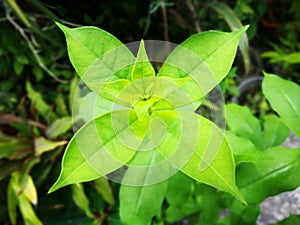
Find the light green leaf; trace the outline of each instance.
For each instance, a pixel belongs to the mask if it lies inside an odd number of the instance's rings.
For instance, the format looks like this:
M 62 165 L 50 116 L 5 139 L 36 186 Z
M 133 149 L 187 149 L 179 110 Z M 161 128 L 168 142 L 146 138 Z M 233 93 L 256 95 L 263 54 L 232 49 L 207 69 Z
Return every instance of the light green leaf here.
M 155 76 L 155 72 L 151 64 L 148 59 L 143 40 L 141 40 L 139 48 L 137 55 L 136 61 L 132 68 L 131 69 L 131 80 L 134 80 L 150 76 Z
M 130 160 L 133 156 L 136 149 L 129 148 L 134 145 L 137 149 L 141 142 L 142 141 L 133 137 L 129 138 L 126 136 L 131 134 L 130 126 L 134 125 L 135 122 L 139 128 L 142 122 L 139 122 L 134 112 L 127 110 L 121 110 L 98 117 L 84 125 L 73 137 L 69 143 L 65 152 L 62 162 L 62 168 L 60 176 L 49 192 L 53 192 L 59 188 L 69 184 L 93 180 L 116 170 Z
M 50 141 L 42 137 L 38 137 L 34 139 L 35 153 L 37 156 L 43 154 L 45 152 L 50 151 L 58 147 L 66 144 L 68 142 L 66 141 Z
M 264 153 L 268 158 L 267 160 L 259 161 L 252 163 L 245 163 L 240 165 L 237 171 L 237 183 L 240 190 L 246 200 L 250 204 L 257 204 L 263 201 L 266 197 L 276 195 L 285 191 L 289 191 L 294 189 L 300 186 L 299 172 L 300 168 L 300 149 L 290 149 L 279 146 L 269 149 L 265 150 Z
M 263 148 L 266 149 L 268 148 L 277 146 L 283 143 L 289 135 L 288 129 L 282 121 L 281 119 L 274 115 L 268 115 L 264 117 L 264 121 L 263 128 L 264 126 L 263 139 Z
M 163 142 L 158 149 L 170 162 L 187 175 L 196 180 L 212 186 L 216 188 L 229 193 L 238 198 L 239 200 L 244 201 L 235 184 L 235 166 L 231 149 L 223 132 L 213 123 L 201 116 L 188 112 L 179 112 L 179 115 L 173 111 L 156 111 L 155 113 L 164 123 L 168 132 L 176 139 L 180 134 L 180 138 L 177 142 L 177 147 L 171 149 L 170 142 Z M 182 130 L 182 133 L 178 132 L 178 128 Z
M 117 104 L 102 97 L 93 92 L 89 92 L 85 97 L 80 98 L 79 109 L 79 113 L 81 118 L 86 122 L 90 121 L 96 117 L 100 116 L 112 111 Z
M 123 199 L 120 203 L 120 216 L 122 221 L 124 225 L 150 225 L 152 218 L 160 212 L 161 206 L 168 186 L 168 182 L 163 182 L 145 186 L 130 186 L 122 185 L 120 188 L 120 199 Z
M 128 48 L 121 42 L 115 37 L 111 34 L 99 28 L 90 26 L 83 27 L 77 28 L 69 28 L 61 24 L 57 23 L 56 24 L 65 34 L 68 47 L 68 51 L 71 62 L 79 76 L 82 77 L 88 68 L 98 59 L 107 53 L 113 52 L 116 53 L 115 49 L 119 47 L 120 53 L 117 55 L 120 56 L 128 62 L 134 62 L 134 58 L 132 54 Z M 111 62 L 115 59 L 111 59 L 111 60 L 107 62 L 107 66 L 115 64 Z M 119 78 L 127 79 L 127 76 Z M 108 77 L 108 74 L 104 75 Z
M 266 97 L 271 104 L 272 107 L 279 115 L 288 128 L 292 130 L 300 138 L 300 97 L 299 99 L 300 93 L 300 86 L 293 82 L 282 79 L 275 75 L 264 73 L 265 75 L 263 82 L 262 89 L 263 87 L 263 92 Z
M 99 93 L 103 84 L 120 79 L 126 79 L 130 80 L 130 69 L 135 60 L 134 56 L 128 48 L 120 42 L 117 38 L 105 31 L 96 27 L 69 28 L 61 24 L 57 23 L 59 27 L 64 33 L 66 37 L 68 47 L 68 51 L 71 62 L 80 77 L 95 93 Z
M 282 60 L 290 64 L 296 64 L 300 63 L 300 52 L 295 52 L 293 53 L 285 55 L 282 59 L 284 59 Z
M 243 26 L 241 22 L 235 13 L 227 4 L 220 2 L 215 2 L 210 6 L 213 8 L 222 16 L 223 16 L 232 31 L 234 31 L 242 28 Z M 239 47 L 243 57 L 244 64 L 245 74 L 248 74 L 250 69 L 250 62 L 249 47 L 247 35 L 248 34 L 244 33 L 239 43 Z
M 195 93 L 192 94 L 191 99 L 199 99 L 203 97 L 217 85 L 226 75 L 230 69 L 235 56 L 236 50 L 241 37 L 248 27 L 247 25 L 239 30 L 229 33 L 215 31 L 205 32 L 193 35 L 177 47 L 174 50 L 167 59 L 163 66 L 159 71 L 158 76 L 166 76 L 174 78 L 183 78 L 189 76 L 193 80 L 180 87 L 184 90 L 188 90 L 191 85 L 197 85 L 199 90 Z
M 251 112 L 247 107 L 240 106 L 235 104 L 228 104 L 225 106 L 226 112 L 226 120 L 231 132 L 232 132 L 238 136 L 247 139 L 249 139 L 257 148 L 262 149 L 263 147 L 261 126 L 259 120 L 254 117 Z
M 73 184 L 72 186 L 71 184 L 72 192 L 72 197 L 76 205 L 85 212 L 86 216 L 90 218 L 93 218 L 94 216 L 89 207 L 89 200 L 86 195 L 84 191 L 83 185 L 81 184 Z
M 50 139 L 58 137 L 58 136 L 63 134 L 69 130 L 72 126 L 72 117 L 66 116 L 68 117 L 64 117 L 57 119 L 47 128 L 46 133 L 47 137 Z

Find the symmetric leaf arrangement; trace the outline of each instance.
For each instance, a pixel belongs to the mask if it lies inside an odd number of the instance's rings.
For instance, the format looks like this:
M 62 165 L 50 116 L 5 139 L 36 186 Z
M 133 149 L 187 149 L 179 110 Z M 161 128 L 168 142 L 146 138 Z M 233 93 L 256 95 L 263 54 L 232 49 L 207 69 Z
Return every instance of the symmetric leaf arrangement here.
M 76 71 L 85 84 L 91 89 L 98 99 L 92 109 L 96 110 L 99 104 L 107 104 L 107 111 L 93 114 L 94 118 L 88 121 L 74 136 L 69 143 L 63 157 L 61 173 L 57 181 L 50 190 L 50 193 L 68 184 L 93 180 L 99 177 L 108 175 L 118 170 L 124 173 L 121 179 L 120 202 L 121 218 L 125 224 L 148 224 L 162 202 L 168 185 L 168 179 L 179 170 L 196 180 L 230 193 L 242 201 L 244 201 L 235 184 L 235 167 L 232 152 L 224 133 L 212 122 L 200 115 L 194 113 L 208 92 L 212 90 L 227 74 L 232 64 L 240 38 L 248 27 L 230 33 L 211 31 L 193 35 L 174 49 L 157 74 L 149 61 L 143 41 L 141 41 L 136 58 L 128 48 L 112 35 L 95 27 L 84 27 L 72 29 L 57 24 L 64 33 L 67 41 L 69 57 Z M 155 193 L 157 205 L 150 205 L 146 211 L 141 210 Z M 123 202 L 126 202 L 127 213 Z

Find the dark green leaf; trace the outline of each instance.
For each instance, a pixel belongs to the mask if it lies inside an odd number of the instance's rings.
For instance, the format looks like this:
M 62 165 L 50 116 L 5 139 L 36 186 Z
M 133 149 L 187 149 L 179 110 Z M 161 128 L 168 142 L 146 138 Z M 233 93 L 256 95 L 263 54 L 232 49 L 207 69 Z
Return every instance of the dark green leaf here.
M 249 139 L 257 148 L 262 149 L 263 144 L 262 139 L 262 132 L 260 123 L 258 119 L 257 119 L 253 116 L 251 111 L 246 107 L 241 106 L 234 104 L 227 104 L 225 108 L 226 110 L 226 120 L 229 126 L 231 132 L 240 137 L 247 139 Z
M 64 117 L 57 119 L 47 128 L 46 133 L 47 137 L 50 139 L 58 137 L 58 136 L 63 134 L 69 130 L 72 126 L 72 117 L 71 117 L 67 116 L 69 117 Z
M 252 163 L 245 163 L 240 165 L 237 171 L 237 183 L 239 188 L 246 200 L 250 204 L 257 204 L 263 201 L 266 197 L 278 194 L 282 192 L 292 190 L 300 186 L 299 172 L 300 168 L 300 149 L 290 149 L 278 146 L 270 149 L 265 150 L 264 153 L 269 159 Z
M 264 121 L 263 128 L 264 126 L 263 139 L 263 148 L 266 149 L 268 148 L 277 146 L 283 143 L 289 135 L 288 129 L 282 121 L 281 119 L 274 115 L 269 115 L 264 117 Z
M 83 185 L 81 184 L 73 184 L 72 186 L 71 184 L 72 190 L 72 196 L 74 201 L 78 207 L 84 211 L 87 217 L 91 218 L 95 217 L 94 216 L 89 207 L 89 200 L 86 195 L 84 191 Z

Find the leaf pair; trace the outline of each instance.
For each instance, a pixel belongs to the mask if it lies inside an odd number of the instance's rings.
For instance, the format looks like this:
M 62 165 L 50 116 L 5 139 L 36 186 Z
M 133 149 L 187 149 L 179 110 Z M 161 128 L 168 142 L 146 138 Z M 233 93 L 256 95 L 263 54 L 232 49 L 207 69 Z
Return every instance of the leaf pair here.
M 194 113 L 202 98 L 220 82 L 227 74 L 233 61 L 239 41 L 247 27 L 231 33 L 212 31 L 194 35 L 175 48 L 156 76 L 153 68 L 148 59 L 143 40 L 140 44 L 136 58 L 130 50 L 117 39 L 110 34 L 100 29 L 93 27 L 86 27 L 71 29 L 58 24 L 66 36 L 70 60 L 78 74 L 85 83 L 97 96 L 96 103 L 105 102 L 110 105 L 106 110 L 97 111 L 98 105 L 87 106 L 94 114 L 88 118 L 94 117 L 77 132 L 69 143 L 62 161 L 62 170 L 59 178 L 50 191 L 54 191 L 63 186 L 73 183 L 93 180 L 99 177 L 109 175 L 115 171 L 123 171 L 121 179 L 117 177 L 111 178 L 123 184 L 142 187 L 160 185 L 179 170 L 198 181 L 208 184 L 232 194 L 241 200 L 242 198 L 235 184 L 234 167 L 232 152 L 222 131 L 210 121 L 201 116 Z

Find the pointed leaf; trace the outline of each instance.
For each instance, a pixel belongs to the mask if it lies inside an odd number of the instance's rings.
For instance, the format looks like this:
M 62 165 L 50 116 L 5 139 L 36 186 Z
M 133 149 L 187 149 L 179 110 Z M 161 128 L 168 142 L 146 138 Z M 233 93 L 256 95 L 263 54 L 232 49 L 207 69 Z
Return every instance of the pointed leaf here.
M 131 80 L 134 80 L 150 76 L 155 76 L 155 72 L 150 62 L 149 62 L 147 54 L 145 49 L 144 42 L 145 41 L 141 40 L 139 48 L 137 55 L 136 61 L 131 70 Z
M 135 60 L 133 53 L 115 37 L 104 30 L 94 27 L 69 28 L 61 24 L 57 23 L 59 27 L 64 33 L 66 37 L 68 48 L 69 57 L 76 71 L 81 78 L 95 93 L 99 93 L 101 91 L 101 87 L 107 82 L 114 81 L 118 79 L 126 79 L 130 80 L 130 69 Z
M 240 194 L 235 184 L 235 166 L 231 149 L 223 132 L 214 124 L 203 117 L 193 113 L 187 112 L 180 112 L 177 116 L 177 121 L 176 118 L 176 114 L 172 111 L 157 111 L 155 113 L 164 123 L 168 132 L 176 137 L 178 134 L 178 129 L 182 130 L 178 144 L 177 150 L 174 151 L 166 142 L 160 145 L 158 150 L 174 165 L 184 173 L 196 180 L 212 186 L 223 191 L 229 192 L 243 202 L 243 198 Z
M 234 31 L 238 29 L 241 29 L 243 26 L 241 22 L 234 11 L 227 4 L 220 2 L 214 2 L 214 3 L 210 5 L 222 16 L 223 16 L 232 31 Z M 248 74 L 250 69 L 250 62 L 249 47 L 247 35 L 248 34 L 244 33 L 239 44 L 239 47 L 243 57 L 244 64 L 245 74 Z
M 175 78 L 183 78 L 188 76 L 192 78 L 192 81 L 181 87 L 185 90 L 188 90 L 190 85 L 197 85 L 200 90 L 197 92 L 192 94 L 192 99 L 199 99 L 203 97 L 217 85 L 226 75 L 230 70 L 236 51 L 239 42 L 241 37 L 248 27 L 247 25 L 239 30 L 231 33 L 213 31 L 196 34 L 186 40 L 175 49 L 167 59 L 164 65 L 159 71 L 158 76 L 167 76 Z
M 266 97 L 271 104 L 272 108 L 279 114 L 282 120 L 287 126 L 289 128 L 300 138 L 300 97 L 299 99 L 300 93 L 300 86 L 293 82 L 282 79 L 275 75 L 265 73 L 265 77 L 263 81 L 263 92 Z
M 69 184 L 93 180 L 112 172 L 118 169 L 132 158 L 135 152 L 135 146 L 136 148 L 140 145 L 141 141 L 131 135 L 131 131 L 130 126 L 133 126 L 138 120 L 135 113 L 133 111 L 125 110 L 121 110 L 98 117 L 84 125 L 74 136 L 69 143 L 65 152 L 62 162 L 62 169 L 59 178 L 50 190 L 52 192 L 59 188 Z

